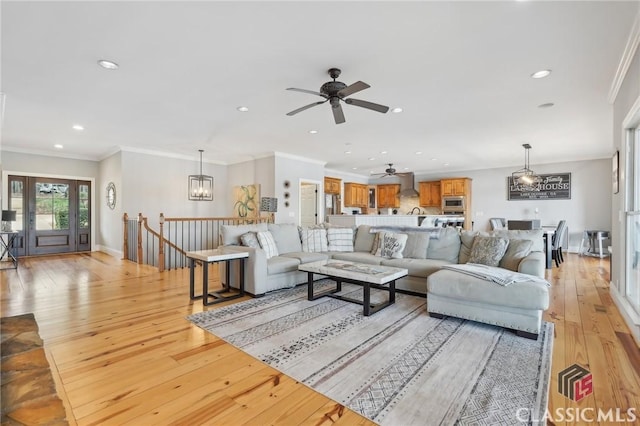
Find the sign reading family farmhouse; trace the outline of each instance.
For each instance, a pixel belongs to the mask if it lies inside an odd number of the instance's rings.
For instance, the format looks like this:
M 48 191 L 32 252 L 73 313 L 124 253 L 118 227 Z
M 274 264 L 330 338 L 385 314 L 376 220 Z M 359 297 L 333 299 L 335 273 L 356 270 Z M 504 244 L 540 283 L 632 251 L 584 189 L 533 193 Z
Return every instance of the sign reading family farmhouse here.
M 536 183 L 531 187 L 517 185 L 513 185 L 511 177 L 507 178 L 508 186 L 508 200 L 534 200 L 557 199 L 571 199 L 571 173 L 561 173 L 559 174 L 541 174 L 536 176 Z

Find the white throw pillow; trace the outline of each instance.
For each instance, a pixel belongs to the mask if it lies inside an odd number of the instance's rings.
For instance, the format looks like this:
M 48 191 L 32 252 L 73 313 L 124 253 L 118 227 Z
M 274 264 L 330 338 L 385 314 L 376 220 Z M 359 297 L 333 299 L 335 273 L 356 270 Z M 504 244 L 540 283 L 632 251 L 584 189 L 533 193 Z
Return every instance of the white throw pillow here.
M 353 233 L 353 228 L 328 228 L 327 231 L 328 247 L 328 251 L 345 252 L 354 252 Z
M 408 235 L 404 234 L 387 232 L 381 231 L 379 237 L 380 244 L 375 256 L 379 256 L 387 258 L 403 258 L 403 251 L 406 245 Z
M 303 252 L 324 252 L 328 251 L 327 233 L 327 229 L 302 229 L 301 232 L 302 248 Z
M 275 256 L 279 255 L 277 247 L 275 241 L 271 232 L 267 231 L 260 231 L 256 234 L 261 247 L 265 252 L 267 260 L 268 259 Z

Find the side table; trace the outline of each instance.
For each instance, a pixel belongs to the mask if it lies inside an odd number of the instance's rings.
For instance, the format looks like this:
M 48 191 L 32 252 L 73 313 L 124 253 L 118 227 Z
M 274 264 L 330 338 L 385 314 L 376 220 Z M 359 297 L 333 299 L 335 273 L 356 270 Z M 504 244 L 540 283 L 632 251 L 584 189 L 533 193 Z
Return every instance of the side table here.
M 18 261 L 12 252 L 13 246 L 14 241 L 19 232 L 17 231 L 0 231 L 0 249 L 2 250 L 2 254 L 0 256 L 0 269 L 18 269 Z M 9 263 L 12 265 L 6 267 L 2 264 Z M 8 261 L 4 261 L 5 256 L 8 257 Z
M 245 282 L 245 259 L 249 257 L 249 252 L 233 251 L 226 249 L 221 248 L 209 250 L 193 251 L 185 253 L 189 260 L 190 276 L 190 299 L 193 300 L 203 298 L 203 305 L 207 306 L 241 297 L 245 294 L 244 286 Z M 222 295 L 221 292 L 210 292 L 208 286 L 208 264 L 222 262 L 230 263 L 235 260 L 240 261 L 239 287 L 238 292 L 234 294 L 226 296 Z M 195 264 L 196 260 L 202 262 L 203 274 L 202 295 L 195 295 Z M 228 293 L 234 291 L 230 286 L 230 265 L 227 265 L 226 270 L 224 288 L 224 292 Z M 215 300 L 209 301 L 210 297 Z

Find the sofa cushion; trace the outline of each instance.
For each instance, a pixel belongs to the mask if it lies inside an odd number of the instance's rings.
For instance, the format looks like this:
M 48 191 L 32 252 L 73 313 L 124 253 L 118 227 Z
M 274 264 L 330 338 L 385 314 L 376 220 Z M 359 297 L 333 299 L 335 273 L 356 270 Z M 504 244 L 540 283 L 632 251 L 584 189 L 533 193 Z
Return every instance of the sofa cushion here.
M 248 232 L 268 231 L 267 223 L 258 223 L 260 224 L 238 225 L 221 225 L 222 245 L 241 245 L 240 236 Z
M 433 273 L 437 272 L 444 265 L 450 264 L 450 262 L 441 260 L 425 259 L 416 259 L 404 258 L 402 259 L 382 259 L 381 265 L 394 267 L 403 268 L 408 270 L 408 275 L 417 277 L 426 278 Z M 422 292 L 424 292 L 423 288 Z
M 376 234 L 369 233 L 371 226 L 367 225 L 359 225 L 356 231 L 354 246 L 354 251 L 359 252 L 371 252 L 373 245 L 374 239 Z
M 332 258 L 338 260 L 343 260 L 361 263 L 372 264 L 380 265 L 383 258 L 373 255 L 369 253 L 359 252 L 354 252 L 350 253 L 344 252 L 337 252 L 332 255 Z
M 430 275 L 427 279 L 427 289 L 428 293 L 459 300 L 466 300 L 489 305 L 508 306 L 518 308 L 544 310 L 548 308 L 549 302 L 548 288 L 546 282 L 534 281 L 518 282 L 504 286 L 455 271 L 449 270 L 440 270 Z
M 268 275 L 271 275 L 281 273 L 297 271 L 300 261 L 297 259 L 281 256 L 275 256 L 267 260 L 267 271 Z
M 297 225 L 293 224 L 268 224 L 268 229 L 273 236 L 279 253 L 297 252 L 302 251 L 301 243 Z
M 266 258 L 269 259 L 274 256 L 278 256 L 279 252 L 272 234 L 268 231 L 257 231 L 257 237 L 261 247 L 265 252 Z
M 491 266 L 498 266 L 500 261 L 506 252 L 509 242 L 508 238 L 476 236 L 472 248 L 468 263 L 476 263 Z
M 544 252 L 544 245 L 543 230 L 495 230 L 490 233 L 494 236 L 505 237 L 509 239 L 524 239 L 532 241 L 531 251 L 537 251 Z
M 406 233 L 408 236 L 406 245 L 403 252 L 403 258 L 426 259 L 429 242 L 430 241 L 429 234 L 423 233 L 411 232 Z
M 380 256 L 386 258 L 403 258 L 402 253 L 406 245 L 407 239 L 408 238 L 407 234 L 388 232 L 379 232 L 379 246 L 376 252 L 376 256 Z
M 257 236 L 256 232 L 248 232 L 244 234 L 243 233 L 240 237 L 242 247 L 243 246 L 255 248 L 260 248 L 260 244 L 257 238 Z
M 427 250 L 427 258 L 429 259 L 444 260 L 450 263 L 457 263 L 461 244 L 460 237 L 456 228 L 452 227 L 442 228 L 439 238 L 431 238 Z
M 318 228 L 312 229 L 304 228 L 300 230 L 300 236 L 302 241 L 301 246 L 301 250 L 305 252 L 324 252 L 328 251 L 327 230 Z
M 528 240 L 510 239 L 508 247 L 504 255 L 500 261 L 499 266 L 506 269 L 517 272 L 520 263 L 524 258 L 528 256 L 531 251 L 532 241 Z
M 327 229 L 328 250 L 338 252 L 354 252 L 353 228 L 345 228 L 331 227 Z
M 302 264 L 312 262 L 324 260 L 327 260 L 331 257 L 325 253 L 317 253 L 305 252 L 299 251 L 301 252 L 293 252 L 282 254 L 281 253 L 280 257 L 286 257 L 296 259 Z

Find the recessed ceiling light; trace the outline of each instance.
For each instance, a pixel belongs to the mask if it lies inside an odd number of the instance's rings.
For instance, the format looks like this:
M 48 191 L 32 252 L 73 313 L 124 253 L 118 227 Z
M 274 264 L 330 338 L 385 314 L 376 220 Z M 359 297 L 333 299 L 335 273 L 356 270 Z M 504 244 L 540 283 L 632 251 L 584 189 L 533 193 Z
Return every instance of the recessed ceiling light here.
M 312 134 L 316 134 L 319 132 L 316 130 L 309 130 L 309 133 Z
M 56 144 L 55 143 L 54 148 L 59 149 L 63 149 L 63 145 L 61 144 Z
M 384 154 L 383 155 L 388 153 L 386 152 L 388 151 L 381 151 L 380 154 Z
M 392 113 L 399 113 L 403 111 L 403 109 L 399 107 L 396 107 L 391 110 Z
M 417 155 L 421 155 L 422 153 L 422 151 L 418 151 L 414 153 Z
M 348 150 L 343 153 L 347 154 L 351 154 L 351 151 Z
M 554 103 L 545 103 L 537 106 L 539 107 L 537 108 L 546 108 L 553 107 L 554 105 Z
M 119 67 L 120 66 L 116 63 L 112 61 L 106 60 L 100 60 L 96 63 L 102 67 L 109 70 L 117 70 Z
M 352 170 L 357 170 L 358 168 L 357 167 L 353 167 Z
M 368 158 L 369 161 L 372 161 L 376 159 L 373 157 Z
M 237 110 L 241 112 L 245 112 L 249 111 L 249 108 L 245 106 L 241 106 L 237 107 Z
M 544 78 L 550 75 L 551 71 L 552 70 L 541 70 L 531 74 L 531 76 L 532 78 L 537 79 Z
M 444 163 L 444 166 L 449 166 L 449 163 Z
M 431 158 L 431 161 L 437 161 L 437 158 Z
M 72 126 L 73 129 L 79 131 L 83 131 L 84 129 L 84 127 L 82 125 L 76 124 Z

